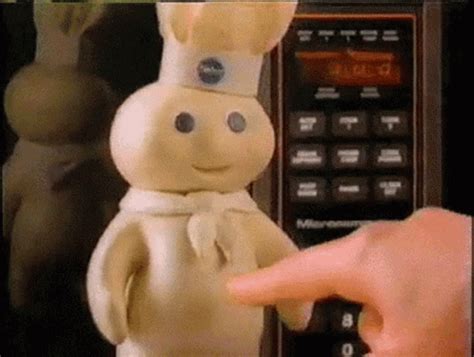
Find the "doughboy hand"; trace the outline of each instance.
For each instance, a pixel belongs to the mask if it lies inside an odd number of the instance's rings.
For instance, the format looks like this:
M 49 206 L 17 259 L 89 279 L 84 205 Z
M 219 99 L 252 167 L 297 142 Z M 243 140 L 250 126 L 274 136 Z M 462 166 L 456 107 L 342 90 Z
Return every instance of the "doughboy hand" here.
M 398 222 L 383 222 L 365 226 L 345 238 L 308 249 L 292 256 L 270 267 L 257 272 L 236 278 L 229 282 L 228 289 L 232 297 L 243 304 L 258 305 L 270 305 L 286 300 L 318 300 L 331 296 L 337 296 L 364 304 L 359 323 L 359 334 L 370 347 L 373 356 L 381 357 L 394 356 L 412 357 L 425 356 L 467 356 L 469 351 L 469 326 L 470 306 L 472 218 L 463 216 L 440 209 L 429 208 L 420 210 L 404 221 Z

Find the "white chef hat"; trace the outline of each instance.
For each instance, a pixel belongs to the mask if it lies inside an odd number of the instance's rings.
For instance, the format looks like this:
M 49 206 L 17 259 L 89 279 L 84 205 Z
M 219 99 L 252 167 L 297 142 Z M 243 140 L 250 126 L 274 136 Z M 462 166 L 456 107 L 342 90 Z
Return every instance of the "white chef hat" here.
M 94 3 L 81 4 L 41 2 L 34 2 L 34 20 L 37 32 L 35 62 L 53 65 L 76 65 L 79 59 L 79 49 L 81 37 L 86 30 L 94 25 L 104 13 L 105 5 Z
M 264 54 L 270 51 L 281 39 L 286 32 L 295 12 L 296 2 L 244 2 L 234 1 L 222 3 L 217 2 L 197 3 L 157 3 L 157 7 L 160 24 L 160 31 L 164 39 L 164 46 L 159 79 L 161 83 L 214 91 L 243 96 L 256 96 Z

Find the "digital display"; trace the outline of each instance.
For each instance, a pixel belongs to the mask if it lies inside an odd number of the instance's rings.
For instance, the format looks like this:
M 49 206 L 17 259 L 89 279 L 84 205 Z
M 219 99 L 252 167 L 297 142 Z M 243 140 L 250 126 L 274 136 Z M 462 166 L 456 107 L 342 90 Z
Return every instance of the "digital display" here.
M 399 57 L 394 52 L 376 52 L 362 51 L 343 50 L 339 51 L 296 52 L 296 58 L 299 63 L 300 69 L 301 79 L 304 84 L 316 85 L 339 86 L 397 86 L 401 84 L 401 66 Z

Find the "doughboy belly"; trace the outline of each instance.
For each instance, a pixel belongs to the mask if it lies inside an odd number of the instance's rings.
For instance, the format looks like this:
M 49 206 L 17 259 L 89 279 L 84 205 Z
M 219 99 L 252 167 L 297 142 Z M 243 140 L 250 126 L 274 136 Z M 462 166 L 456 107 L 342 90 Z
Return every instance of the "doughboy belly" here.
M 263 309 L 258 307 L 248 307 L 235 304 L 228 300 L 225 290 L 225 283 L 231 276 L 257 269 L 255 254 L 249 237 L 242 236 L 240 227 L 243 223 L 242 214 L 234 214 L 225 216 L 227 229 L 225 234 L 236 235 L 230 237 L 232 242 L 231 260 L 227 261 L 222 254 L 219 264 L 209 267 L 197 256 L 190 243 L 186 230 L 189 216 L 169 217 L 145 217 L 142 223 L 143 231 L 149 251 L 148 261 L 130 283 L 129 294 L 129 335 L 131 340 L 154 350 L 158 349 L 163 353 L 191 353 L 248 354 L 258 349 L 259 341 L 263 326 Z

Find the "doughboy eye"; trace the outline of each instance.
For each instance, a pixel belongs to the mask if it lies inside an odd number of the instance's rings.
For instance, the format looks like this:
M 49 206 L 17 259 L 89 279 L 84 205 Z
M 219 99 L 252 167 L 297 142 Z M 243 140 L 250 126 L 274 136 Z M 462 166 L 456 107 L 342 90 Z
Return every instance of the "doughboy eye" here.
M 231 130 L 236 133 L 240 133 L 244 131 L 246 128 L 246 121 L 242 114 L 241 114 L 237 112 L 233 112 L 228 115 L 227 122 L 228 125 Z
M 179 132 L 184 133 L 189 133 L 194 130 L 195 125 L 195 121 L 194 117 L 190 114 L 186 112 L 182 112 L 176 116 L 175 123 L 175 127 Z

